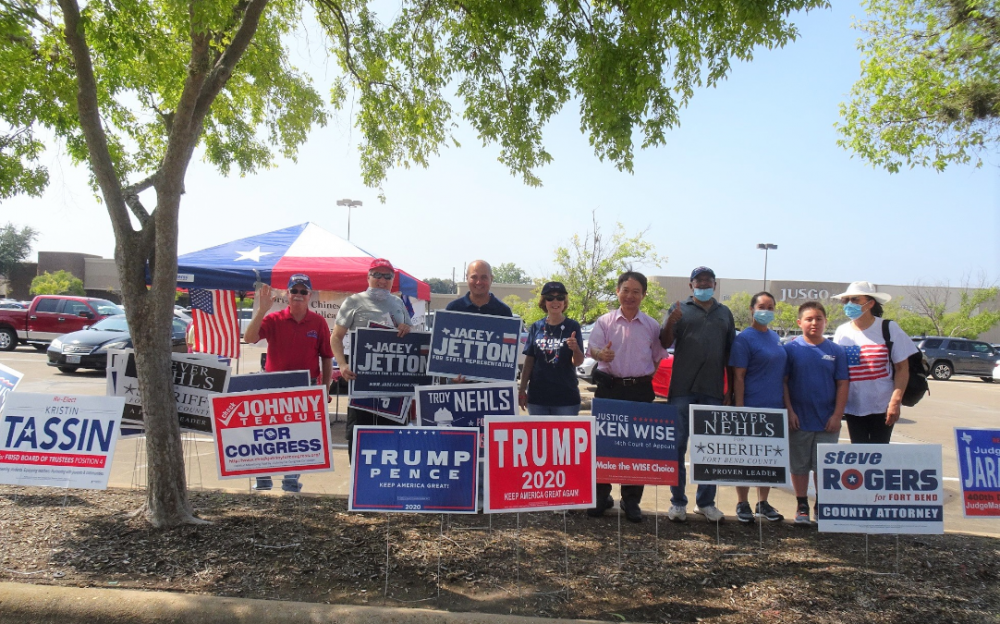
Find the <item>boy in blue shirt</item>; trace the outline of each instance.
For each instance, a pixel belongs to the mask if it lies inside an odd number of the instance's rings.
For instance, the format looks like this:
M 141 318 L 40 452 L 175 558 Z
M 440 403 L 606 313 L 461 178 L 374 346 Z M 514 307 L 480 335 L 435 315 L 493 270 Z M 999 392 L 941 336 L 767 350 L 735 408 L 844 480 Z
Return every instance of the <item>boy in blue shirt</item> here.
M 827 318 L 824 306 L 820 302 L 810 301 L 799 306 L 797 323 L 804 334 L 784 346 L 787 354 L 784 387 L 784 402 L 788 412 L 791 477 L 797 500 L 796 525 L 810 525 L 808 498 L 808 480 L 810 469 L 814 474 L 814 484 L 817 476 L 816 454 L 818 444 L 837 443 L 848 395 L 849 374 L 846 353 L 842 347 L 824 338 Z

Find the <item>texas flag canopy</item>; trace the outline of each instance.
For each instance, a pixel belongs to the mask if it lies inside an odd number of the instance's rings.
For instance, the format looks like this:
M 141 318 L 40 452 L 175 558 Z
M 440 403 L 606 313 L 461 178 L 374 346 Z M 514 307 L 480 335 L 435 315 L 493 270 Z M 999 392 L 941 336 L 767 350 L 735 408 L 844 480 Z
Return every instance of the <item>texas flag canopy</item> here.
M 214 247 L 178 256 L 178 287 L 252 291 L 257 280 L 284 290 L 290 275 L 304 273 L 310 276 L 313 289 L 357 293 L 368 288 L 367 275 L 371 261 L 375 256 L 312 223 L 304 223 L 295 226 L 233 241 Z M 397 267 L 397 275 L 392 290 L 426 301 L 430 300 L 430 288 L 428 284 L 413 277 Z M 393 253 L 380 253 L 378 257 L 383 257 L 395 262 Z

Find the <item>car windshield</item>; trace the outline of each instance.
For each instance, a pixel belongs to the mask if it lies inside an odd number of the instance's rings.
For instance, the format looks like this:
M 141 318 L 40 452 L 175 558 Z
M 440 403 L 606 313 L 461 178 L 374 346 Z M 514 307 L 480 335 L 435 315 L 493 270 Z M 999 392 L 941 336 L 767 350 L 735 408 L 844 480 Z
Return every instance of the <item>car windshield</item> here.
M 126 318 L 123 314 L 106 318 L 92 325 L 89 329 L 94 330 L 106 331 L 127 332 L 128 328 Z
M 90 303 L 97 311 L 98 314 L 104 316 L 119 315 L 124 313 L 124 310 L 112 302 L 105 300 L 94 300 Z

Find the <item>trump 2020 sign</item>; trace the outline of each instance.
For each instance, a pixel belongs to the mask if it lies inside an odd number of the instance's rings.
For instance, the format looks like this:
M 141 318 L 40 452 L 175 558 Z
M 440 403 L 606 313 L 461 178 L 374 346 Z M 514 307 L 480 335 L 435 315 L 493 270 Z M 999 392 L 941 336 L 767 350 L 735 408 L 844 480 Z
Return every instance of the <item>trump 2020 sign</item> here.
M 212 396 L 211 404 L 213 433 L 215 438 L 220 479 L 244 477 L 251 475 L 267 475 L 277 472 L 295 473 L 311 471 L 329 471 L 333 469 L 330 450 L 329 429 L 325 387 L 312 387 L 228 394 Z
M 484 497 L 484 509 L 487 513 L 591 508 L 596 504 L 596 467 L 595 422 L 593 418 L 580 416 L 534 417 L 487 416 L 485 420 L 485 459 L 486 473 Z
M 469 428 L 436 429 L 409 427 L 358 427 L 354 429 L 354 460 L 352 468 L 349 495 L 349 511 L 395 512 L 476 513 L 478 474 L 478 430 Z
M 485 381 L 516 381 L 521 318 L 516 318 L 460 312 L 437 311 L 432 332 L 430 356 L 427 369 L 428 374 L 452 378 L 462 376 L 470 380 Z

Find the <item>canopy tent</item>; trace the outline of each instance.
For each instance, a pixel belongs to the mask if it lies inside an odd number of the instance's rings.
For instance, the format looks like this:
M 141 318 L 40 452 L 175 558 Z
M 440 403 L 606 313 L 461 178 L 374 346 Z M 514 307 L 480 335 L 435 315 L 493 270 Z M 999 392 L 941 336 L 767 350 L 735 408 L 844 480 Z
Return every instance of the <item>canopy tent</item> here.
M 314 289 L 323 291 L 360 292 L 368 288 L 367 275 L 371 261 L 375 256 L 312 223 L 305 223 L 237 240 L 206 249 L 178 256 L 178 286 L 184 288 L 239 290 L 251 291 L 258 280 L 275 287 L 284 289 L 290 276 L 297 273 L 309 274 Z M 397 274 L 391 290 L 424 301 L 430 301 L 430 285 L 397 268 Z

